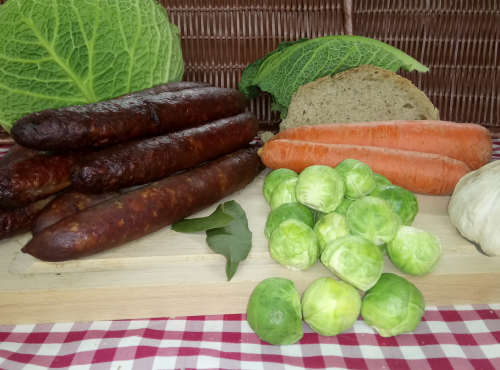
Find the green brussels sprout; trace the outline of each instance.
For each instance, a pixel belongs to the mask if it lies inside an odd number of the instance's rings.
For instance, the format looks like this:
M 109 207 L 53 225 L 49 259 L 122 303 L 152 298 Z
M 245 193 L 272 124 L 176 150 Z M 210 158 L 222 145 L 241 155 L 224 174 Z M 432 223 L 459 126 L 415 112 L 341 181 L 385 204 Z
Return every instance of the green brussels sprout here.
M 298 174 L 291 170 L 286 168 L 282 168 L 270 172 L 267 176 L 264 182 L 263 189 L 264 196 L 267 202 L 271 203 L 272 194 L 275 189 L 279 183 L 290 178 L 298 177 Z
M 347 330 L 353 326 L 359 315 L 361 307 L 361 299 L 360 295 L 356 289 L 348 283 L 325 277 L 317 279 L 307 288 L 302 297 L 302 309 L 304 321 L 315 331 L 320 334 L 326 336 L 334 336 Z
M 282 278 L 269 278 L 258 284 L 251 294 L 247 309 L 247 320 L 251 328 L 258 336 L 262 340 L 274 345 L 287 345 L 295 343 L 303 337 L 301 306 L 299 294 L 295 285 L 291 280 Z
M 393 185 L 387 186 L 378 186 L 369 196 L 375 196 L 386 200 L 393 208 L 400 217 L 404 225 L 411 226 L 418 212 L 419 208 L 417 198 L 413 193 L 401 187 Z
M 378 280 L 382 272 L 384 263 L 383 256 L 378 247 L 370 241 L 357 235 L 346 235 L 328 243 L 325 249 L 321 255 L 321 262 L 338 277 L 363 291 L 370 289 Z
M 320 211 L 314 211 L 315 213 L 315 223 L 317 222 L 323 217 L 329 213 L 325 213 Z
M 385 243 L 383 244 L 377 245 L 377 246 L 381 252 L 383 256 L 387 255 L 387 244 Z
M 343 198 L 340 204 L 334 211 L 345 216 L 349 207 L 354 201 L 354 200 Z
M 278 225 L 287 219 L 295 219 L 299 220 L 303 222 L 310 227 L 314 227 L 314 218 L 313 211 L 307 207 L 301 204 L 297 203 L 284 203 L 269 214 L 265 228 L 265 235 L 268 240 L 271 238 L 272 233 Z
M 340 175 L 331 167 L 318 165 L 308 167 L 302 171 L 298 178 L 296 189 L 296 197 L 299 202 L 315 210 L 327 213 L 332 212 L 341 202 L 344 196 L 344 183 Z
M 425 303 L 423 295 L 414 285 L 403 278 L 394 274 L 388 273 L 383 273 L 376 284 L 371 289 L 367 291 L 362 301 L 361 315 L 365 323 L 377 330 L 382 337 L 391 337 L 402 333 L 414 331 L 419 324 L 425 312 Z
M 319 242 L 313 230 L 306 224 L 298 220 L 292 219 L 288 219 L 278 225 L 272 234 L 269 244 L 270 253 L 272 258 L 292 271 L 304 271 L 310 268 L 319 258 Z
M 402 271 L 408 274 L 418 276 L 424 276 L 434 271 L 441 259 L 443 251 L 440 239 L 432 234 L 416 228 L 408 226 L 403 226 L 398 231 L 396 236 L 387 246 L 387 252 L 394 265 Z
M 358 160 L 352 159 L 346 159 L 338 164 L 335 169 L 341 176 L 345 184 L 345 198 L 354 200 L 369 194 L 376 188 L 376 182 L 373 177 L 373 173 L 369 166 Z
M 371 241 L 377 245 L 383 244 L 392 240 L 396 235 L 397 231 L 402 224 L 401 219 L 388 202 L 378 197 L 367 196 L 354 201 L 348 209 L 346 216 L 346 221 L 349 231 L 353 234 L 361 236 Z
M 295 189 L 298 181 L 298 177 L 293 177 L 295 178 L 290 178 L 282 181 L 277 185 L 272 194 L 270 203 L 272 210 L 276 209 L 281 205 L 287 203 L 298 203 L 297 201 Z
M 320 253 L 322 253 L 328 243 L 345 235 L 349 233 L 344 216 L 335 212 L 331 212 L 333 213 L 328 214 L 323 217 L 315 224 L 313 229 L 317 236 L 319 241 L 320 249 Z
M 379 186 L 392 185 L 391 181 L 389 180 L 385 177 L 377 173 L 373 173 L 373 176 L 378 187 Z

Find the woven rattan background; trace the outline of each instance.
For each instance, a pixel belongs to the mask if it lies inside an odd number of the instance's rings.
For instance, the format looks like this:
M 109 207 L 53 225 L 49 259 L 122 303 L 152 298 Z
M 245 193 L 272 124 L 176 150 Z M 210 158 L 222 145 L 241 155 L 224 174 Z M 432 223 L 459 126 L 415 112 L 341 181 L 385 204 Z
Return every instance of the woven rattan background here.
M 244 68 L 248 65 L 276 48 L 280 42 L 294 40 L 305 37 L 310 38 L 344 33 L 343 0 L 277 1 L 257 0 L 158 0 L 167 10 L 171 21 L 179 27 L 186 70 L 185 80 L 204 81 L 219 86 L 236 88 Z M 277 114 L 271 114 L 270 108 L 271 100 L 269 94 L 262 94 L 251 103 L 251 110 L 261 119 L 261 129 L 276 129 L 279 118 Z
M 186 69 L 185 80 L 207 81 L 218 86 L 236 87 L 244 67 L 274 49 L 281 42 L 306 37 L 310 38 L 333 34 L 354 34 L 377 38 L 401 49 L 431 68 L 430 73 L 424 74 L 401 72 L 405 77 L 409 78 L 428 95 L 441 112 L 441 119 L 462 122 L 474 122 L 500 130 L 500 0 L 257 0 L 158 0 L 166 9 L 172 22 L 179 26 Z M 263 94 L 252 103 L 252 110 L 261 119 L 262 129 L 277 128 L 278 116 L 270 113 L 270 96 Z

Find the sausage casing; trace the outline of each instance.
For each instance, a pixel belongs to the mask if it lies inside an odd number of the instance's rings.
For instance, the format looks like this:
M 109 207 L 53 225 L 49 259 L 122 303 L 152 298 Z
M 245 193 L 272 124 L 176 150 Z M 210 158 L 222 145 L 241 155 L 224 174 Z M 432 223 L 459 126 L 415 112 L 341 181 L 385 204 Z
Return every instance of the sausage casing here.
M 27 231 L 29 231 L 33 218 L 56 196 L 52 196 L 24 207 L 13 209 L 0 209 L 0 240 L 12 237 Z
M 23 247 L 22 251 L 45 261 L 65 261 L 92 255 L 142 237 L 209 207 L 246 186 L 265 168 L 255 147 L 238 150 L 209 163 L 175 175 L 101 203 L 67 217 L 42 231 Z
M 34 236 L 42 231 L 42 230 L 75 213 L 120 195 L 118 192 L 108 192 L 103 194 L 91 195 L 83 194 L 73 190 L 69 190 L 59 195 L 54 199 L 40 212 L 35 216 L 31 225 L 31 230 Z
M 56 193 L 70 186 L 70 167 L 86 155 L 89 151 L 75 151 L 75 152 L 63 154 L 57 153 L 40 153 L 24 159 L 12 162 L 11 164 L 0 168 L 0 207 L 10 209 L 23 207 Z
M 246 112 L 233 117 L 221 119 L 202 126 L 175 132 L 167 135 L 133 141 L 115 146 L 108 149 L 90 154 L 71 168 L 71 183 L 74 189 L 83 193 L 96 193 L 144 184 L 161 179 L 174 173 L 194 167 L 202 163 L 232 152 L 250 142 L 258 134 L 259 120 L 251 112 Z
M 7 167 L 13 163 L 19 161 L 32 157 L 40 153 L 40 151 L 25 148 L 16 144 L 10 148 L 4 155 L 0 160 L 0 168 L 4 168 Z
M 14 124 L 11 133 L 16 142 L 28 148 L 43 150 L 71 150 L 76 148 L 110 146 L 137 138 L 150 137 L 201 125 L 214 120 L 239 114 L 247 108 L 247 99 L 239 90 L 211 87 L 198 87 L 174 92 L 166 92 L 155 95 L 125 97 L 86 105 L 44 110 L 30 114 L 21 118 Z

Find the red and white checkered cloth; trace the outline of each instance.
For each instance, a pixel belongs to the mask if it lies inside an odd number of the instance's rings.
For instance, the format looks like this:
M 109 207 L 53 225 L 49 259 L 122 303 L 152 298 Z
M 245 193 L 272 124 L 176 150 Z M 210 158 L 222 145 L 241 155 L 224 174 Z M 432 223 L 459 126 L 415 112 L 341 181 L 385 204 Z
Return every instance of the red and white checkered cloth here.
M 129 320 L 7 326 L 0 326 L 0 369 L 10 370 L 75 369 L 111 369 L 115 370 L 140 369 L 264 369 L 288 370 L 303 369 L 382 369 L 491 370 L 500 369 L 500 304 L 469 306 L 428 307 L 421 323 L 413 333 L 389 338 L 382 338 L 359 318 L 352 329 L 335 337 L 324 337 L 314 332 L 303 322 L 305 335 L 302 340 L 291 346 L 273 346 L 259 340 L 247 324 L 245 315 L 207 316 L 142 320 Z M 494 159 L 500 160 L 500 140 L 493 140 Z M 0 147 L 0 159 L 7 149 Z
M 286 346 L 273 346 L 259 340 L 247 324 L 245 315 L 206 316 L 163 319 L 106 321 L 82 323 L 0 326 L 0 368 L 8 370 L 36 370 L 69 368 L 73 370 L 88 369 L 260 369 L 292 370 L 307 369 L 385 369 L 488 370 L 500 369 L 500 304 L 494 305 L 460 306 L 428 308 L 421 323 L 413 333 L 383 339 L 359 319 L 351 330 L 334 337 L 324 337 L 314 332 L 303 322 L 304 336 L 297 344 Z

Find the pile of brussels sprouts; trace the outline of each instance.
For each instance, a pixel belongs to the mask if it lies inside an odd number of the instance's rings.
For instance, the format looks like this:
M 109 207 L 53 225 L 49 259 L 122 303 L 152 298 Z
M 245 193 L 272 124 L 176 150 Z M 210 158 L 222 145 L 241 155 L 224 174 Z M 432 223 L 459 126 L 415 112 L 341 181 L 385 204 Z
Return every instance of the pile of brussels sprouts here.
M 392 185 L 388 179 L 373 172 L 365 163 L 349 158 L 335 168 L 317 165 L 306 168 L 300 175 L 288 169 L 280 169 L 270 172 L 264 183 L 264 195 L 272 210 L 266 223 L 265 234 L 269 241 L 269 250 L 273 259 L 293 271 L 306 271 L 319 259 L 339 279 L 321 278 L 312 283 L 305 291 L 301 300 L 293 282 L 287 279 L 278 278 L 266 279 L 256 287 L 250 298 L 247 313 L 249 325 L 261 339 L 272 344 L 293 344 L 303 336 L 301 318 L 315 331 L 326 336 L 337 335 L 353 326 L 360 312 L 365 323 L 377 330 L 381 336 L 388 337 L 412 331 L 417 327 L 425 311 L 425 303 L 421 292 L 404 278 L 394 274 L 382 273 L 385 253 L 398 269 L 410 275 L 423 276 L 433 272 L 442 257 L 442 246 L 438 237 L 411 226 L 418 212 L 417 197 L 408 190 Z M 362 300 L 358 290 L 366 292 Z

